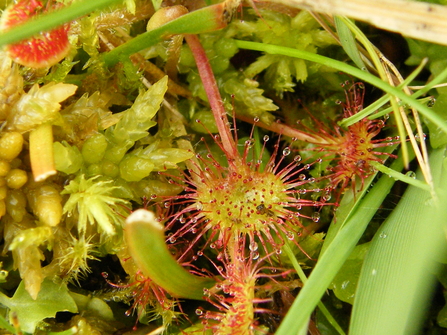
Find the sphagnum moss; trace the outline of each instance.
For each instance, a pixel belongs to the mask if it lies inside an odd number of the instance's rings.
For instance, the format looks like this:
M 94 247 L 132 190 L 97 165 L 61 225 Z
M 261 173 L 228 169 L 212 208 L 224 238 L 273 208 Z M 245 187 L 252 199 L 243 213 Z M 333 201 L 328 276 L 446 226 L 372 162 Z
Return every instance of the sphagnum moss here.
M 305 244 L 314 237 L 311 233 L 319 219 L 320 207 L 331 197 L 317 180 L 307 178 L 307 171 L 319 167 L 319 163 L 306 164 L 291 156 L 292 149 L 268 138 L 249 135 L 240 154 L 236 144 L 242 125 L 228 123 L 224 107 L 248 114 L 249 122 L 260 125 L 264 122 L 275 132 L 287 136 L 285 126 L 274 122 L 272 96 L 304 88 L 307 76 L 317 78 L 322 90 L 330 78 L 338 78 L 334 71 L 291 56 L 263 55 L 256 60 L 237 60 L 246 44 L 236 41 L 232 37 L 296 48 L 309 54 L 335 52 L 334 40 L 305 12 L 276 7 L 282 14 L 255 9 L 255 14 L 266 13 L 259 19 L 244 9 L 244 20 L 239 20 L 227 30 L 199 36 L 206 50 L 202 52 L 195 36 L 186 36 L 187 43 L 181 47 L 178 71 L 171 57 L 166 64 L 166 72 L 188 85 L 185 96 L 197 98 L 184 114 L 178 113 L 175 100 L 165 95 L 167 82 L 165 78 L 148 90 L 142 88 L 138 66 L 149 61 L 131 62 L 119 57 L 120 51 L 127 55 L 149 46 L 137 41 L 164 40 L 160 32 L 184 33 L 184 24 L 167 23 L 144 34 L 135 22 L 152 14 L 149 2 L 126 1 L 128 8 L 136 10 L 135 15 L 121 7 L 89 16 L 70 24 L 71 51 L 63 62 L 51 68 L 49 74 L 20 67 L 5 56 L 0 63 L 0 120 L 6 121 L 0 135 L 0 213 L 4 241 L 3 252 L 9 255 L 23 280 L 20 293 L 30 294 L 38 308 L 42 298 L 57 292 L 48 282 L 54 279 L 64 292 L 77 290 L 98 279 L 97 270 L 117 254 L 129 278 L 135 300 L 140 322 L 147 323 L 160 316 L 167 333 L 253 334 L 273 332 L 276 328 L 258 315 L 267 313 L 275 301 L 265 296 L 273 292 L 295 294 L 291 290 L 301 285 L 281 253 L 283 245 L 290 242 L 305 260 L 300 251 L 316 251 L 318 242 Z M 211 306 L 203 302 L 191 311 L 187 301 L 178 307 L 175 288 L 168 292 L 143 275 L 130 258 L 123 239 L 125 216 L 142 205 L 148 206 L 166 221 L 164 246 L 176 256 L 172 260 L 188 274 L 215 285 L 195 288 L 194 298 L 205 299 Z M 381 124 L 364 120 L 346 132 L 336 127 L 337 135 L 315 122 L 317 130 L 305 134 L 309 140 L 325 137 L 324 150 L 333 153 L 341 148 L 343 155 L 332 168 L 332 188 L 369 176 L 368 161 L 387 158 L 375 149 L 383 144 L 372 138 L 382 130 Z M 177 133 L 178 123 L 194 123 L 196 114 L 205 124 L 213 121 L 200 117 L 209 111 L 207 100 L 215 114 L 214 128 L 207 125 L 199 133 L 218 130 L 208 142 L 216 141 L 218 149 L 201 155 L 176 147 L 176 141 L 193 140 L 200 123 L 186 133 Z M 95 319 L 110 320 L 107 327 L 91 320 L 92 307 L 77 300 L 79 315 L 64 325 L 65 329 L 74 325 L 82 332 L 112 333 L 123 326 L 114 324 L 115 317 L 104 303 Z M 212 30 L 227 25 L 232 10 L 236 10 L 241 1 L 226 1 L 221 4 L 186 14 L 183 23 L 193 16 L 193 32 L 200 33 L 205 21 Z M 45 170 L 41 181 L 30 173 L 36 170 L 28 160 L 29 152 L 34 150 L 34 157 L 45 157 L 42 151 L 32 149 L 37 128 L 42 129 L 48 143 L 54 143 L 55 164 L 52 170 Z M 105 283 L 112 292 L 95 291 L 99 284 L 87 293 L 133 303 L 120 292 L 121 278 L 108 268 L 109 277 Z M 157 67 L 164 63 L 170 49 L 159 45 L 143 55 L 155 55 Z M 51 319 L 57 311 L 74 310 L 72 301 L 44 314 Z M 19 318 L 17 328 L 33 331 L 37 324 Z M 50 38 L 42 41 L 50 50 L 57 47 Z M 126 242 L 138 253 L 142 250 L 131 239 Z M 56 32 L 64 41 L 67 24 Z M 27 4 L 37 10 L 41 2 L 32 0 Z M 128 43 L 123 41 L 140 33 L 145 35 Z M 53 325 L 39 326 L 49 331 L 61 330 Z M 211 66 L 204 70 L 202 66 L 208 56 Z M 211 68 L 216 75 L 219 86 L 213 82 Z M 224 105 L 217 90 L 224 91 Z M 161 103 L 169 108 L 158 113 Z M 16 302 L 2 295 L 2 301 Z M 8 278 L 9 287 L 18 285 Z M 223 153 L 226 163 L 216 156 Z M 188 316 L 184 319 L 177 317 L 183 312 Z M 51 65 L 39 58 L 40 65 Z

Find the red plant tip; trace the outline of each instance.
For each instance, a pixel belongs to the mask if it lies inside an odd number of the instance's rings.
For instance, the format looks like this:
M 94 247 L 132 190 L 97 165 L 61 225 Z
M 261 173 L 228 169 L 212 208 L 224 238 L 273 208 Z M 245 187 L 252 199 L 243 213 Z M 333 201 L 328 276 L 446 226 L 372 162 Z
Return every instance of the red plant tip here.
M 14 44 L 8 45 L 6 48 L 9 56 L 16 62 L 22 65 L 33 68 L 41 68 L 53 66 L 65 57 L 70 49 L 70 44 L 68 38 L 69 23 L 47 32 L 42 32 L 38 35 Z M 4 12 L 1 19 L 0 26 L 0 31 L 6 31 L 29 20 L 39 14 L 46 11 L 43 7 L 42 2 L 34 0 L 21 0 L 10 5 Z

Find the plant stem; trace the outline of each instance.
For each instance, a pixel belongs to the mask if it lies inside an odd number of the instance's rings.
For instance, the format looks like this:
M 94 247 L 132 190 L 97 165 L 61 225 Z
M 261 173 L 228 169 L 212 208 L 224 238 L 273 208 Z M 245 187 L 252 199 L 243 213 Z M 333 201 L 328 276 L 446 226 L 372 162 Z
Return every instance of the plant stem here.
M 185 38 L 194 56 L 202 82 L 204 86 L 216 123 L 221 139 L 223 149 L 229 161 L 233 161 L 237 160 L 239 156 L 236 145 L 231 133 L 226 112 L 224 108 L 218 86 L 213 73 L 205 51 L 196 35 L 185 35 Z
M 381 89 L 387 93 L 395 96 L 409 105 L 415 108 L 429 120 L 439 126 L 439 127 L 443 132 L 447 133 L 447 124 L 444 119 L 429 108 L 430 107 L 425 106 L 412 97 L 406 94 L 399 89 L 390 85 L 373 75 L 357 68 L 336 60 L 316 54 L 301 50 L 269 44 L 249 41 L 235 40 L 236 43 L 239 48 L 261 51 L 271 54 L 276 54 L 299 58 L 331 67 L 356 77 L 363 81 L 371 84 Z M 447 68 L 443 75 L 447 76 Z
M 113 66 L 122 59 L 128 60 L 129 56 L 141 50 L 149 47 L 168 38 L 173 35 L 180 34 L 195 34 L 222 29 L 228 24 L 225 14 L 226 10 L 224 3 L 211 6 L 183 15 L 156 28 L 148 31 L 134 38 L 128 42 L 116 48 L 103 56 L 103 60 L 108 67 Z
M 260 121 L 254 122 L 253 118 L 242 115 L 237 115 L 236 117 L 241 120 L 248 123 L 255 124 L 260 127 L 276 133 L 281 135 L 288 136 L 292 138 L 296 138 L 298 140 L 304 141 L 308 143 L 324 145 L 333 144 L 328 142 L 326 138 L 321 137 L 317 135 L 307 133 L 294 128 L 282 123 L 278 123 L 274 122 L 270 124 L 267 124 L 259 120 Z
M 54 163 L 53 148 L 53 139 L 52 124 L 43 124 L 30 132 L 29 139 L 29 146 L 31 166 L 35 182 L 43 181 L 50 176 L 57 174 Z

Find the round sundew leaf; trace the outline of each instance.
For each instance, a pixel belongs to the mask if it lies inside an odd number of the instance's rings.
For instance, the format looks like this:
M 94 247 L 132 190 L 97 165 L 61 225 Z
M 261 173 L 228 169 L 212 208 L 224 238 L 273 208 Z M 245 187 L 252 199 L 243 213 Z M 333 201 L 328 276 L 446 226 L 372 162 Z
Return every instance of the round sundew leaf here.
M 34 68 L 40 68 L 49 67 L 57 63 L 67 55 L 70 49 L 70 44 L 68 38 L 68 32 L 69 24 L 65 24 L 50 31 L 42 32 L 35 36 L 17 43 L 9 45 L 6 48 L 9 56 L 16 62 L 22 65 Z M 21 24 L 31 19 L 42 11 L 43 6 L 40 1 L 27 1 L 23 0 L 12 4 L 6 9 L 2 16 L 0 24 L 0 30 L 4 31 Z

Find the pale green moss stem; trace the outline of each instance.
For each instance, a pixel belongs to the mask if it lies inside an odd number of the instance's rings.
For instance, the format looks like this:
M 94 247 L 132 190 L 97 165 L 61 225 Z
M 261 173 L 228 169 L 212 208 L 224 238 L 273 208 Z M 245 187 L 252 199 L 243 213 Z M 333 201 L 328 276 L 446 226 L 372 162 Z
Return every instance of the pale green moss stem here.
M 37 182 L 42 181 L 51 176 L 56 174 L 57 172 L 55 168 L 53 150 L 53 139 L 52 124 L 43 124 L 30 132 L 29 139 L 29 146 L 31 166 L 34 179 Z

